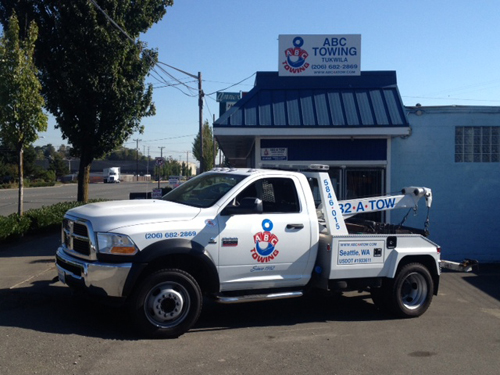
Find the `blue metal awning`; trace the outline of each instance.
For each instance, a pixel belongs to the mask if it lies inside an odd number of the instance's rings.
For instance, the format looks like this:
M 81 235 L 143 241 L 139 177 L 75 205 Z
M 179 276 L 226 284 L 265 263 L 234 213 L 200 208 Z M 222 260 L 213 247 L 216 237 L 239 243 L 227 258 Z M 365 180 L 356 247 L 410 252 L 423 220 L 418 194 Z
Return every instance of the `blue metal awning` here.
M 249 150 L 255 137 L 264 136 L 308 136 L 325 137 L 348 136 L 378 136 L 409 135 L 409 124 L 397 85 L 396 72 L 392 71 L 362 71 L 360 76 L 318 77 L 280 77 L 277 72 L 257 72 L 254 88 L 214 123 L 214 133 L 221 147 L 229 158 L 244 158 L 248 156 Z

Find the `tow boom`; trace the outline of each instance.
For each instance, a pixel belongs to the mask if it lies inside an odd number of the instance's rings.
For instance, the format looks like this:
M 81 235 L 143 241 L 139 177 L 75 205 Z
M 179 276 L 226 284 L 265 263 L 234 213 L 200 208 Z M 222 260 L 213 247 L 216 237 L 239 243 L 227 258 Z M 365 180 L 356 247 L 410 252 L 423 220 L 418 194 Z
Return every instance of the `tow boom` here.
M 339 201 L 339 206 L 343 216 L 346 219 L 360 213 L 376 212 L 404 208 L 412 208 L 416 210 L 419 201 L 423 196 L 426 201 L 426 205 L 429 209 L 432 204 L 432 193 L 431 189 L 424 187 L 415 187 L 413 186 L 402 189 L 401 194 L 392 194 L 381 196 L 366 198 L 362 198 Z

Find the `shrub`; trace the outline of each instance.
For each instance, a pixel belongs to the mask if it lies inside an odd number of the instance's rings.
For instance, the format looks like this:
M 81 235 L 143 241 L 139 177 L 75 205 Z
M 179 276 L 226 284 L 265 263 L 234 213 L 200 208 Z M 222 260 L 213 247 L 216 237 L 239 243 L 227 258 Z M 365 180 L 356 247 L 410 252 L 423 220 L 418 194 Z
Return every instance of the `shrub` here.
M 19 238 L 29 231 L 30 225 L 30 219 L 26 217 L 17 215 L 16 213 L 10 215 L 6 217 L 0 217 L 0 241 L 9 240 Z
M 7 242 L 27 235 L 56 230 L 60 228 L 65 212 L 70 209 L 82 205 L 82 202 L 64 202 L 49 206 L 44 206 L 38 209 L 32 209 L 25 212 L 23 216 L 20 216 L 16 213 L 6 217 L 0 216 L 0 242 Z M 92 200 L 88 203 L 102 201 L 104 200 Z
M 1 184 L 0 185 L 0 189 L 8 189 L 15 188 L 17 185 L 17 183 L 3 183 Z
M 55 181 L 30 181 L 26 183 L 26 187 L 42 187 L 53 186 L 55 185 Z
M 79 202 L 63 202 L 65 203 L 60 203 L 50 206 L 44 206 L 39 209 L 32 209 L 25 212 L 24 216 L 29 218 L 31 222 L 30 227 L 30 233 L 38 233 L 44 230 L 49 229 L 55 229 L 60 228 L 65 212 L 69 209 L 80 205 Z

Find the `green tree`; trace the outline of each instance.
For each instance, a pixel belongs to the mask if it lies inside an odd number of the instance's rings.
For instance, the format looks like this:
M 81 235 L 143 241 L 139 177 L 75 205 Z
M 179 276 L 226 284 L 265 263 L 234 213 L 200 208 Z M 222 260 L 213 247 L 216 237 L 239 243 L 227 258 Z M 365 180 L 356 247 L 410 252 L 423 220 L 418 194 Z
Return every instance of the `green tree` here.
M 0 6 L 0 18 L 2 22 L 11 9 L 22 9 L 27 19 L 36 19 L 41 26 L 39 41 L 37 45 L 36 61 L 41 71 L 41 78 L 48 109 L 54 116 L 63 136 L 72 146 L 74 155 L 80 157 L 77 200 L 86 202 L 88 198 L 88 186 L 91 163 L 118 147 L 136 131 L 142 132 L 141 119 L 156 114 L 152 98 L 152 85 L 145 86 L 145 78 L 157 61 L 157 52 L 146 48 L 145 44 L 139 41 L 138 37 L 161 19 L 166 12 L 166 7 L 173 4 L 173 0 L 146 0 L 142 1 L 118 0 L 4 0 Z
M 29 178 L 33 175 L 36 175 L 41 167 L 37 166 L 36 163 L 37 156 L 34 145 L 28 145 L 24 148 L 23 153 L 23 172 L 24 176 Z
M 155 167 L 155 171 L 156 175 L 159 175 L 161 179 L 169 178 L 170 176 L 175 175 L 179 175 L 178 171 L 180 170 L 180 169 L 176 160 L 174 160 L 170 155 L 169 157 L 164 159 L 165 160 L 161 167 Z
M 54 171 L 56 179 L 61 177 L 69 173 L 69 169 L 67 163 L 59 153 L 55 153 L 50 157 L 49 162 L 49 170 Z
M 17 175 L 17 170 L 16 153 L 12 146 L 8 145 L 0 138 L 0 184 L 5 183 L 12 183 L 16 179 Z
M 214 148 L 214 140 L 212 130 L 207 120 L 203 125 L 203 163 L 205 171 L 211 170 L 214 166 L 215 155 L 217 155 L 218 151 L 218 146 L 216 142 Z M 197 161 L 201 161 L 200 148 L 200 134 L 198 133 L 193 142 L 192 149 L 193 154 Z
M 43 152 L 44 159 L 45 158 L 49 158 L 53 156 L 56 152 L 55 148 L 52 144 L 48 144 L 44 146 L 42 146 Z
M 181 169 L 181 174 L 186 177 L 190 177 L 191 175 L 191 170 L 186 162 L 182 162 Z
M 34 63 L 33 55 L 38 32 L 38 28 L 35 22 L 31 22 L 24 41 L 19 39 L 19 23 L 15 12 L 10 18 L 4 34 L 0 40 L 0 134 L 4 142 L 11 145 L 16 150 L 19 180 L 18 185 L 18 215 L 23 215 L 23 152 L 26 146 L 31 145 L 38 137 L 37 133 L 47 129 L 48 118 L 43 112 L 44 99 L 41 94 L 41 85 L 37 77 L 37 69 Z
M 72 157 L 72 151 L 71 147 L 64 145 L 60 145 L 57 151 L 58 154 L 64 159 L 68 159 Z
M 135 161 L 137 158 L 137 150 L 135 149 L 129 149 L 124 147 L 120 147 L 104 156 L 103 160 L 118 161 L 124 161 L 126 160 L 131 161 Z M 147 159 L 140 151 L 139 154 L 139 160 L 145 160 Z

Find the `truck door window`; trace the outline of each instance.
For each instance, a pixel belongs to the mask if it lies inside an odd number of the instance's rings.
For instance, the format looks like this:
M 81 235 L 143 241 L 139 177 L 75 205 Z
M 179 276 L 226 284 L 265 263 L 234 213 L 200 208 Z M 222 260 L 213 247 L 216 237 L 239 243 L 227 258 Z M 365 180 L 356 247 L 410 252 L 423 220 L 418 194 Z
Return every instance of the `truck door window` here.
M 294 181 L 288 178 L 268 178 L 266 179 L 258 180 L 250 185 L 236 197 L 236 202 L 239 202 L 243 198 L 247 198 L 249 197 L 262 199 L 263 205 L 263 213 L 289 213 L 300 212 L 300 207 Z

